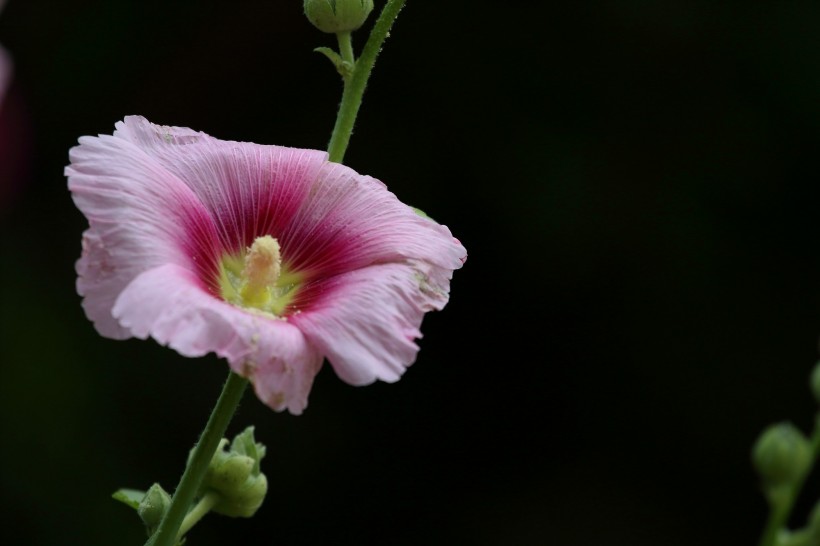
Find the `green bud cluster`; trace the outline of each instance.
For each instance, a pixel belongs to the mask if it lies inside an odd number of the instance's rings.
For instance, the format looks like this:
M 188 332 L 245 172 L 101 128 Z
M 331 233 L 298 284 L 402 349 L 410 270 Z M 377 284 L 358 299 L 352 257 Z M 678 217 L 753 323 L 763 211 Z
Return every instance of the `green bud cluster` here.
M 305 14 L 311 23 L 322 32 L 329 33 L 351 32 L 361 27 L 374 7 L 373 0 L 304 0 L 304 8 Z
M 223 439 L 207 470 L 203 483 L 203 494 L 209 492 L 216 493 L 219 499 L 211 510 L 217 513 L 232 517 L 251 517 L 261 505 L 267 492 L 268 484 L 266 476 L 260 471 L 260 462 L 266 451 L 266 447 L 254 441 L 253 427 L 248 427 L 245 431 L 235 437 L 227 452 L 228 440 Z

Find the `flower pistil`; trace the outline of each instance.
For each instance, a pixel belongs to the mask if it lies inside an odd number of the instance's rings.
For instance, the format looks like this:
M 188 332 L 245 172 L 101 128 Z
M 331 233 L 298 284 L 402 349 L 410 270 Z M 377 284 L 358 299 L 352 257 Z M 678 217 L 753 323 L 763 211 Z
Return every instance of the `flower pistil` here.
M 280 246 L 276 238 L 267 235 L 256 238 L 251 246 L 241 256 L 229 255 L 224 256 L 221 262 L 220 286 L 222 299 L 243 308 L 256 310 L 279 317 L 283 315 L 287 306 L 295 294 L 299 281 L 299 275 L 289 272 L 283 267 Z

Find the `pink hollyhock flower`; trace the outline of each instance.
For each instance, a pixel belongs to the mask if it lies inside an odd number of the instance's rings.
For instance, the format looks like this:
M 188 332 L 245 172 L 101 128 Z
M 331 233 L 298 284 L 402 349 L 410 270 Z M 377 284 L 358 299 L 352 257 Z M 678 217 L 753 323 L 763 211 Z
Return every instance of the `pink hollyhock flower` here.
M 66 173 L 74 201 L 89 221 L 77 267 L 77 286 L 87 315 L 102 335 L 116 339 L 150 337 L 190 357 L 212 352 L 227 359 L 233 371 L 251 380 L 260 399 L 272 408 L 298 414 L 306 407 L 308 392 L 325 356 L 341 379 L 358 386 L 378 380 L 394 382 L 415 359 L 423 314 L 446 305 L 452 272 L 466 260 L 466 251 L 444 226 L 420 216 L 390 193 L 381 182 L 328 160 L 324 152 L 219 140 L 186 128 L 156 126 L 141 117 L 129 117 L 117 124 L 115 134 L 79 138 L 80 145 L 72 149 Z

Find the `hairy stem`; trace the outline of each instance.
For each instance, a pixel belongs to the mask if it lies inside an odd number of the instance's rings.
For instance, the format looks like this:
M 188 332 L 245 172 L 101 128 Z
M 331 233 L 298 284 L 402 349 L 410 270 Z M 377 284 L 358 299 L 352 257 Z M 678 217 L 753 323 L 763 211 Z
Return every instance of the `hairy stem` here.
M 162 520 L 155 534 L 147 541 L 145 546 L 173 546 L 176 542 L 180 527 L 198 490 L 212 458 L 237 408 L 249 381 L 231 372 L 198 442 L 195 446 L 187 465 L 174 494 L 168 511 Z
M 388 0 L 373 28 L 359 58 L 355 63 L 352 76 L 344 79 L 344 89 L 336 121 L 328 148 L 329 160 L 333 162 L 341 163 L 346 152 L 365 89 L 377 56 L 399 12 L 404 5 L 406 0 Z M 343 37 L 339 36 L 342 57 L 345 61 L 345 47 L 342 43 Z M 352 57 L 352 49 L 348 52 Z

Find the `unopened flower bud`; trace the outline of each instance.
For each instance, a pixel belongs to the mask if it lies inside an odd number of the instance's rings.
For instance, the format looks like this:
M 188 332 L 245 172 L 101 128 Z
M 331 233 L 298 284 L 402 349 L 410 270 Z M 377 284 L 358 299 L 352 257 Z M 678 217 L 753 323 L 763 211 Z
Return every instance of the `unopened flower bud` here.
M 790 423 L 780 423 L 769 427 L 760 435 L 753 449 L 752 458 L 754 465 L 764 482 L 764 487 L 773 488 L 793 484 L 807 472 L 812 462 L 812 451 L 808 441 L 802 433 Z
M 227 438 L 220 441 L 219 447 L 210 464 L 203 481 L 203 488 L 218 495 L 219 499 L 212 508 L 214 512 L 232 517 L 251 517 L 261 505 L 267 492 L 267 480 L 260 470 L 260 462 L 266 451 L 265 446 L 256 442 L 253 433 L 253 427 L 249 427 L 244 431 L 237 435 L 229 447 Z
M 170 506 L 171 500 L 170 496 L 158 483 L 154 483 L 148 490 L 137 508 L 138 514 L 146 526 L 149 530 L 149 534 L 152 534 L 161 521 Z
M 304 0 L 304 7 L 305 15 L 314 26 L 323 32 L 330 33 L 349 32 L 357 29 L 363 25 L 374 6 L 373 0 Z

